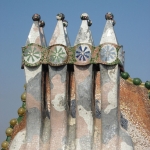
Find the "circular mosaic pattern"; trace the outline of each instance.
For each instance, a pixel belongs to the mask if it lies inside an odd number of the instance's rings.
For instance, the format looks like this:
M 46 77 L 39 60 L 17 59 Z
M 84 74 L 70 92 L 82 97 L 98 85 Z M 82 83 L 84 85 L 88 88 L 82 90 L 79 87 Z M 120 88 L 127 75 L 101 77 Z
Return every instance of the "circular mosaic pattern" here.
M 117 53 L 116 49 L 113 45 L 109 44 L 105 45 L 101 48 L 100 53 L 100 57 L 102 61 L 107 63 L 111 63 L 115 61 L 117 57 Z
M 56 65 L 64 63 L 67 59 L 67 54 L 65 48 L 62 46 L 56 46 L 52 47 L 52 49 L 50 51 L 50 55 L 48 56 L 50 56 L 49 60 L 52 64 L 56 64 Z
M 37 46 L 31 45 L 32 46 L 28 46 L 25 50 L 23 56 L 24 56 L 24 60 L 28 63 L 30 64 L 34 64 L 38 62 L 39 60 L 40 62 L 41 57 L 41 53 L 39 48 Z
M 124 52 L 122 47 L 121 47 L 118 52 L 118 57 L 121 62 L 122 66 L 124 63 Z
M 75 57 L 77 61 L 84 62 L 89 61 L 91 58 L 91 51 L 89 47 L 90 46 L 85 45 L 82 45 L 78 46 L 75 53 Z

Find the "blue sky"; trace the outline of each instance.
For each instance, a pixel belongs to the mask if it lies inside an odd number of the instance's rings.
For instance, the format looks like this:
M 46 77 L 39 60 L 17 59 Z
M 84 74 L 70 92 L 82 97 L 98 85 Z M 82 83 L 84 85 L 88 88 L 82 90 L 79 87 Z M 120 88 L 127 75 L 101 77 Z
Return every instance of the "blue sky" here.
M 20 70 L 21 60 L 21 47 L 25 45 L 26 40 L 32 24 L 32 16 L 34 13 L 38 13 L 42 16 L 40 17 L 47 23 L 44 29 L 46 38 L 48 44 L 53 33 L 56 23 L 56 14 L 60 12 L 64 13 L 66 18 L 65 19 L 69 22 L 68 31 L 71 43 L 73 45 L 81 23 L 80 16 L 83 12 L 88 13 L 93 23 L 91 27 L 92 35 L 94 40 L 95 46 L 99 45 L 102 34 L 104 27 L 106 21 L 104 17 L 107 12 L 111 12 L 114 14 L 114 18 L 116 22 L 115 29 L 116 34 L 119 44 L 124 46 L 125 54 L 125 70 L 129 73 L 132 78 L 138 77 L 144 82 L 148 80 L 150 81 L 150 49 L 149 45 L 150 41 L 150 21 L 149 17 L 150 11 L 149 7 L 150 5 L 150 1 L 148 0 L 141 1 L 135 0 L 66 0 L 40 0 L 25 0 L 27 1 L 13 0 L 10 1 L 6 0 L 0 0 L 0 53 L 1 51 L 0 58 L 0 144 L 6 137 L 5 130 L 9 125 L 9 121 L 13 118 L 18 118 L 17 110 L 22 105 L 20 97 L 24 90 L 23 86 L 25 82 L 24 70 Z

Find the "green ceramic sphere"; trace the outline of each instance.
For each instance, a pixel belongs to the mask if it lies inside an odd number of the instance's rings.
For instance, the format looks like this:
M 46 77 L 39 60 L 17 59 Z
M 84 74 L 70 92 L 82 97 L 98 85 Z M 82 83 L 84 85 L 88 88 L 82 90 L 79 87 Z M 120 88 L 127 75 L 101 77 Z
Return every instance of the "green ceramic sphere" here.
M 142 83 L 141 79 L 137 78 L 134 78 L 133 80 L 133 84 L 136 85 L 140 85 Z
M 25 112 L 25 109 L 21 107 L 18 109 L 18 115 L 20 116 L 24 116 Z
M 124 79 L 128 79 L 130 77 L 128 73 L 126 72 L 121 72 L 121 77 Z
M 21 99 L 24 103 L 26 100 L 26 92 L 24 92 L 21 96 Z
M 17 121 L 16 119 L 11 119 L 10 121 L 10 125 L 13 127 L 16 125 Z
M 150 90 L 150 81 L 146 81 L 145 83 L 145 87 Z
M 7 128 L 5 132 L 7 136 L 11 136 L 13 131 L 13 129 L 11 128 Z
M 7 149 L 9 144 L 7 141 L 3 141 L 5 142 L 2 142 L 1 146 L 3 149 Z

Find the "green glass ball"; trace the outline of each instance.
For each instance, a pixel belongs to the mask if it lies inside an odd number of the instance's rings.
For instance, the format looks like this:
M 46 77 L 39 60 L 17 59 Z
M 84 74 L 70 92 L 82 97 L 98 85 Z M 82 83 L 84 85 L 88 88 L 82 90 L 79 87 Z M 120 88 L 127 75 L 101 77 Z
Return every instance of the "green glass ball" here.
M 16 119 L 11 119 L 10 121 L 10 125 L 13 127 L 16 125 L 17 121 Z
M 11 136 L 13 131 L 13 129 L 11 128 L 7 128 L 5 132 L 7 136 Z
M 7 149 L 9 145 L 10 144 L 6 141 L 3 141 L 1 145 L 1 146 L 3 149 Z
M 126 72 L 121 72 L 121 76 L 123 79 L 127 79 L 131 76 Z
M 18 109 L 18 115 L 20 116 L 24 116 L 25 112 L 25 109 L 21 107 Z
M 146 81 L 145 83 L 145 87 L 150 90 L 150 81 Z
M 133 80 L 133 84 L 136 85 L 140 85 L 142 83 L 141 79 L 137 78 L 134 78 Z
M 24 103 L 26 100 L 26 92 L 24 92 L 21 96 L 21 99 Z

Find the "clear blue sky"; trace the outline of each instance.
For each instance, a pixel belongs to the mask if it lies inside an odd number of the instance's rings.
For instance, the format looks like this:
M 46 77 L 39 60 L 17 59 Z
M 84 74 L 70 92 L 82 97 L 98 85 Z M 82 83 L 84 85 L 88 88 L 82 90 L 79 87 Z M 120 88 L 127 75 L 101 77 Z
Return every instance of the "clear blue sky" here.
M 21 106 L 21 102 L 20 95 L 24 92 L 23 86 L 25 82 L 24 70 L 20 70 L 21 60 L 21 47 L 25 45 L 26 40 L 32 24 L 32 20 L 31 18 L 34 13 L 39 13 L 46 24 L 45 28 L 44 28 L 47 41 L 48 44 L 49 42 L 55 27 L 56 23 L 56 14 L 60 12 L 64 13 L 66 17 L 65 19 L 69 21 L 68 31 L 71 43 L 73 45 L 81 23 L 80 16 L 84 12 L 88 13 L 93 23 L 91 29 L 95 45 L 99 45 L 99 42 L 106 22 L 104 18 L 105 13 L 110 11 L 114 14 L 116 22 L 115 29 L 116 35 L 120 45 L 123 45 L 126 53 L 125 58 L 125 70 L 129 73 L 132 78 L 137 77 L 141 78 L 143 82 L 150 79 L 150 49 L 149 45 L 150 41 L 150 21 L 149 17 L 150 11 L 150 1 L 148 0 L 140 1 L 142 0 L 56 0 L 35 0 L 10 0 L 12 1 L 4 0 L 0 0 L 0 60 L 0 144 L 6 137 L 5 130 L 9 125 L 9 120 L 18 117 L 17 110 Z

